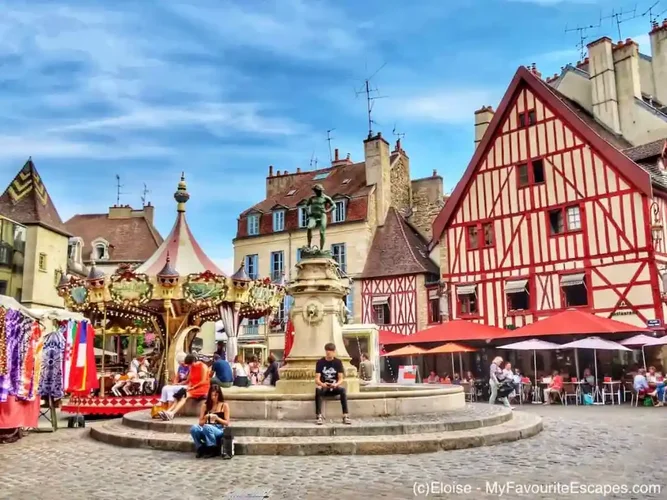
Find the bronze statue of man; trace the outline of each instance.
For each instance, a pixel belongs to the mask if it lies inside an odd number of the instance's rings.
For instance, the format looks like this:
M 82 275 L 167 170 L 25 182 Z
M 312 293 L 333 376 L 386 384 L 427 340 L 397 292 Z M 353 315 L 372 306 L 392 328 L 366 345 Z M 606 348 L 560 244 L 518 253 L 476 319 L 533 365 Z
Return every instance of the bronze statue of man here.
M 308 211 L 307 236 L 307 245 L 310 249 L 312 241 L 312 229 L 319 227 L 320 239 L 320 251 L 324 250 L 326 229 L 327 223 L 327 214 L 333 210 L 335 206 L 334 201 L 324 193 L 323 185 L 317 183 L 313 188 L 315 195 L 309 199 L 306 206 Z

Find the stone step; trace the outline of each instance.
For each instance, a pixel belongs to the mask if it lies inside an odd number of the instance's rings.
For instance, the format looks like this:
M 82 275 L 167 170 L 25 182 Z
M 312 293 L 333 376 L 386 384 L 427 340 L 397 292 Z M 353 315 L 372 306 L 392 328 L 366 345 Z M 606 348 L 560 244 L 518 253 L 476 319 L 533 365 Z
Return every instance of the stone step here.
M 365 418 L 352 420 L 352 425 L 343 425 L 339 419 L 327 419 L 327 425 L 321 426 L 315 425 L 314 420 L 306 421 L 233 420 L 234 436 L 263 437 L 342 436 L 417 434 L 473 429 L 501 424 L 511 419 L 511 411 L 501 406 L 494 406 L 486 404 L 468 404 L 463 409 L 446 412 L 405 416 Z M 179 417 L 170 422 L 152 419 L 149 411 L 138 411 L 125 415 L 122 422 L 126 427 L 165 433 L 189 434 L 191 426 L 197 423 L 197 419 L 193 417 Z
M 422 434 L 338 436 L 259 437 L 241 436 L 235 439 L 235 450 L 238 455 L 290 455 L 295 456 L 318 455 L 353 455 L 410 454 L 469 448 L 497 444 L 534 436 L 542 430 L 542 419 L 537 415 L 515 411 L 510 420 L 498 425 L 473 429 L 424 433 Z M 194 451 L 194 446 L 188 434 L 159 432 L 129 428 L 118 421 L 110 421 L 92 425 L 90 433 L 94 439 L 118 446 L 188 452 Z

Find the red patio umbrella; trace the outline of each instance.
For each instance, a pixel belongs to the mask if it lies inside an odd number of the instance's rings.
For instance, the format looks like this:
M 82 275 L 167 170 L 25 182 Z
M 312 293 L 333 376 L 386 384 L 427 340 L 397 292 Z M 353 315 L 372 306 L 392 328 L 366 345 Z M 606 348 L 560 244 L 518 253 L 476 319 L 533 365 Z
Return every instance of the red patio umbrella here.
M 427 328 L 416 333 L 402 338 L 390 338 L 385 345 L 398 344 L 410 344 L 475 340 L 489 340 L 507 336 L 507 331 L 499 328 L 469 321 L 461 320 L 452 320 Z
M 648 332 L 649 329 L 602 317 L 591 313 L 578 310 L 566 310 L 512 331 L 505 332 L 504 337 L 510 338 L 517 337 L 536 337 L 554 335 L 599 335 L 621 333 L 631 333 Z

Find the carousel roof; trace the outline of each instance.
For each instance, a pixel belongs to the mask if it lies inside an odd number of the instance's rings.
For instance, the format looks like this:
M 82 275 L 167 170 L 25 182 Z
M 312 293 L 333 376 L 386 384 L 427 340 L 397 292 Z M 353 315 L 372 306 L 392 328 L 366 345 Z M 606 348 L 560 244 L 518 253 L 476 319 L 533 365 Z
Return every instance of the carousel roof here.
M 149 259 L 136 269 L 135 273 L 144 273 L 150 276 L 159 275 L 169 263 L 170 271 L 177 271 L 181 276 L 206 271 L 221 275 L 225 275 L 202 250 L 193 235 L 187 223 L 185 215 L 185 203 L 189 200 L 184 175 L 182 175 L 174 197 L 177 202 L 177 219 L 171 231 L 160 246 Z

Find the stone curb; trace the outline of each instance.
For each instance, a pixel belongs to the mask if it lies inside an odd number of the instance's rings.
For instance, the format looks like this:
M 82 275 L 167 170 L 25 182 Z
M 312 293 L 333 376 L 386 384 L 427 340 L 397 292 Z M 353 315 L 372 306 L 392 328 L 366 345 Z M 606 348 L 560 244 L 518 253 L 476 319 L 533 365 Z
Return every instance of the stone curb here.
M 246 421 L 238 420 L 232 423 L 235 437 L 247 436 L 256 437 L 301 437 L 324 436 L 363 436 L 420 434 L 468 430 L 499 425 L 512 419 L 512 412 L 503 408 L 494 415 L 489 415 L 476 418 L 468 416 L 452 420 L 443 419 L 426 422 L 419 422 L 419 416 L 415 416 L 416 422 L 404 423 L 384 422 L 380 419 L 367 425 L 347 426 L 340 424 L 320 426 L 304 424 L 300 426 L 282 426 L 278 424 L 274 426 L 254 425 L 253 421 Z M 193 421 L 188 423 L 179 421 L 165 422 L 157 420 L 150 420 L 140 417 L 148 414 L 144 411 L 127 414 L 123 417 L 122 424 L 129 428 L 164 433 L 188 434 Z
M 240 455 L 283 455 L 300 456 L 323 455 L 370 455 L 428 453 L 444 450 L 453 450 L 493 445 L 531 437 L 539 433 L 543 428 L 542 420 L 539 416 L 527 413 L 515 412 L 512 419 L 502 424 L 470 430 L 391 436 L 341 436 L 332 438 L 328 436 L 304 438 L 265 438 L 239 437 L 236 441 L 236 453 Z M 187 435 L 162 433 L 129 429 L 115 421 L 93 426 L 90 432 L 91 437 L 99 441 L 123 447 L 148 448 L 170 451 L 192 452 L 195 448 Z

